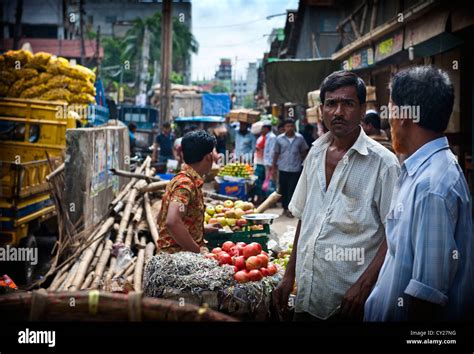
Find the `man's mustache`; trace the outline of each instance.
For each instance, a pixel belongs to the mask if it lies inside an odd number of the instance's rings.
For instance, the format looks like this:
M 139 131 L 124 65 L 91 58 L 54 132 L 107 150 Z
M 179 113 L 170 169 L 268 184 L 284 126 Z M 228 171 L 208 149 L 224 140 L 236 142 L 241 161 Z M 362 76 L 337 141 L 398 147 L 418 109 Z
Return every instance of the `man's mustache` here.
M 338 117 L 334 118 L 331 122 L 333 124 L 337 123 L 341 123 L 346 124 L 347 122 L 344 118 Z

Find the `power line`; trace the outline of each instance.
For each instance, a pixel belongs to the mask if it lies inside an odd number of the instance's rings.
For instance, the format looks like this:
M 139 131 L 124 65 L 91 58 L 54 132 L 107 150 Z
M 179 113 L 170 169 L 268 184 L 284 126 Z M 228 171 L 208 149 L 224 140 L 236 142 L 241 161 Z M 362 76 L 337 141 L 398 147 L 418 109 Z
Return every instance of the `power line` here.
M 208 46 L 200 46 L 200 48 L 215 48 L 228 47 L 232 47 L 244 45 L 254 43 L 263 40 L 265 40 L 265 38 L 258 38 L 258 39 L 251 41 L 244 42 L 240 43 L 235 43 L 226 45 Z
M 193 27 L 193 29 L 210 29 L 221 28 L 236 27 L 250 24 L 262 21 L 267 20 L 267 18 L 259 18 L 261 19 L 257 19 L 250 21 L 239 23 L 227 25 L 211 26 L 207 26 Z

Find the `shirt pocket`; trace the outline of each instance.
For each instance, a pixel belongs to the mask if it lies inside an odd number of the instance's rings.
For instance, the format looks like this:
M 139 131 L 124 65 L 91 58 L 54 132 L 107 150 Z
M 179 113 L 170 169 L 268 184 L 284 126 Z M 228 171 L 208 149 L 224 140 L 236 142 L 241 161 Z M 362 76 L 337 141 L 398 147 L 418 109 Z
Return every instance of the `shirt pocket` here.
M 333 207 L 331 222 L 337 229 L 346 234 L 359 234 L 369 227 L 370 223 L 371 205 L 371 200 L 362 196 L 358 197 L 352 197 L 345 194 L 341 193 Z

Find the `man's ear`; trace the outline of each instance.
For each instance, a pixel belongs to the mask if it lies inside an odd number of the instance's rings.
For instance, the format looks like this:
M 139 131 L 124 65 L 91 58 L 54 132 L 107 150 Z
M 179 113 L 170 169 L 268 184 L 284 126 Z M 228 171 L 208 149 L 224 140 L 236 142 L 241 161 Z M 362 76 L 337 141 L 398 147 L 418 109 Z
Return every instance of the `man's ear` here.
M 361 105 L 361 122 L 362 120 L 365 116 L 366 112 L 366 103 L 362 104 Z

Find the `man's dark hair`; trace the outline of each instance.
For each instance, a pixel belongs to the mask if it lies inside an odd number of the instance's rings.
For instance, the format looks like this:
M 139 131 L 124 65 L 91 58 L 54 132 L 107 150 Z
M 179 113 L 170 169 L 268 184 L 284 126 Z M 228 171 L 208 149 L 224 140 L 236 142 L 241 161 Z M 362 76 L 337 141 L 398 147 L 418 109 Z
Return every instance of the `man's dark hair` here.
M 133 132 L 135 130 L 136 130 L 137 127 L 135 123 L 132 122 L 128 124 L 128 129 Z
M 171 126 L 172 125 L 168 122 L 164 122 L 162 126 L 164 128 L 170 128 Z
M 206 155 L 213 151 L 216 145 L 216 141 L 215 137 L 203 130 L 198 130 L 187 133 L 182 140 L 181 145 L 184 161 L 188 164 L 196 163 L 201 161 Z
M 442 133 L 446 130 L 453 107 L 454 101 L 454 89 L 450 79 L 446 72 L 431 66 L 417 66 L 399 72 L 392 78 L 391 85 L 391 100 L 398 106 L 402 106 L 419 107 L 419 119 L 418 124 L 422 127 L 438 133 Z
M 374 112 L 370 112 L 366 114 L 363 120 L 365 124 L 371 124 L 376 130 L 380 130 L 381 128 L 381 120 L 379 114 Z
M 323 105 L 325 101 L 325 96 L 326 92 L 332 92 L 340 88 L 348 86 L 352 86 L 356 88 L 358 98 L 360 104 L 364 104 L 366 101 L 366 88 L 364 83 L 362 79 L 354 73 L 350 71 L 341 70 L 334 72 L 325 78 L 320 88 L 320 100 Z
M 290 118 L 286 119 L 284 122 L 284 126 L 287 124 L 291 124 L 295 125 L 295 120 Z

